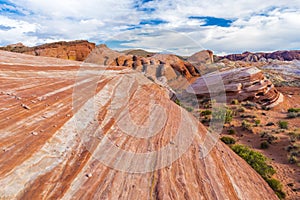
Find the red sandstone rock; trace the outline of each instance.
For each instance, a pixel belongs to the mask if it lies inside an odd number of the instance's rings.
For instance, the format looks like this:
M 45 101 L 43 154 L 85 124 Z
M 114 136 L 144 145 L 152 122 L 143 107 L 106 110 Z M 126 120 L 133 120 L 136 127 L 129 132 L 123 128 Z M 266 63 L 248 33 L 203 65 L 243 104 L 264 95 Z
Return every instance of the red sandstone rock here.
M 194 65 L 197 66 L 197 65 L 206 64 L 212 64 L 214 61 L 213 56 L 213 52 L 209 50 L 204 50 L 199 52 L 198 52 L 194 54 L 188 58 L 188 62 L 189 62 Z
M 58 59 L 32 56 L 0 51 L 0 107 L 5 109 L 0 111 L 0 186 L 0 196 L 9 199 L 170 199 L 250 199 L 272 200 L 278 199 L 266 182 L 243 160 L 222 143 L 218 142 L 204 159 L 199 158 L 207 151 L 204 140 L 212 141 L 213 136 L 192 115 L 171 101 L 163 88 L 145 78 L 138 72 L 122 67 L 105 67 Z M 111 149 L 100 149 L 105 141 L 111 141 L 115 147 L 138 154 L 156 151 L 168 145 L 174 149 L 164 156 L 135 165 L 138 159 L 134 157 L 125 159 Z M 115 169 L 108 164 L 114 164 L 127 169 L 156 166 L 176 155 L 173 151 L 180 148 L 183 142 L 191 140 L 190 147 L 177 159 L 168 166 L 151 172 L 141 173 L 129 173 Z M 139 138 L 128 135 L 136 133 L 149 134 L 143 126 L 136 128 L 135 124 L 141 124 L 147 127 L 150 122 L 156 124 L 157 134 L 148 138 Z M 22 103 L 30 106 L 32 110 L 26 110 L 20 106 L 20 101 L 5 93 L 12 93 L 21 98 Z M 107 163 L 98 160 L 103 154 L 111 162 Z M 184 135 L 176 140 L 177 132 L 183 130 Z M 156 113 L 149 122 L 149 112 Z M 123 115 L 126 107 L 131 116 Z M 128 124 L 126 119 L 133 119 L 132 123 Z M 101 79 L 98 78 L 101 71 Z
M 283 97 L 281 93 L 277 91 L 272 82 L 266 79 L 263 74 L 262 71 L 255 67 L 246 67 L 244 68 L 237 68 L 220 72 L 214 72 L 203 76 L 197 79 L 187 90 L 190 93 L 194 93 L 200 96 L 213 97 L 218 95 L 224 91 L 226 92 L 226 97 L 229 102 L 235 99 L 242 101 L 249 100 L 260 104 L 264 106 L 272 107 L 283 101 Z
M 95 47 L 95 44 L 84 40 L 77 40 L 79 41 L 75 41 L 65 42 L 63 41 L 59 42 L 51 43 L 33 47 L 27 47 L 20 43 L 13 45 L 9 45 L 5 47 L 0 48 L 2 50 L 10 51 L 15 52 L 38 56 L 52 57 L 66 59 L 70 60 L 83 61 L 85 60 Z

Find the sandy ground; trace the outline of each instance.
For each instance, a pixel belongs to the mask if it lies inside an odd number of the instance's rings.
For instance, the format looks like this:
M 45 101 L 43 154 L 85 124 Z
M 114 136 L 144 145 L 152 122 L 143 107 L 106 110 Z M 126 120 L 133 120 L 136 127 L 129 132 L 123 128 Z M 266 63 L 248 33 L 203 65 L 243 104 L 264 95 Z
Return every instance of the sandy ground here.
M 287 110 L 290 108 L 300 108 L 300 88 L 294 87 L 279 87 L 278 89 L 285 97 L 284 102 L 269 111 L 262 110 L 254 108 L 252 109 L 248 109 L 243 113 L 238 113 L 234 118 L 232 122 L 223 129 L 223 134 L 227 136 L 229 127 L 237 132 L 233 137 L 235 137 L 238 143 L 245 144 L 262 153 L 270 159 L 270 164 L 275 168 L 277 172 L 275 176 L 282 184 L 287 195 L 287 199 L 299 199 L 300 195 L 300 166 L 298 160 L 298 164 L 289 164 L 289 152 L 287 151 L 287 147 L 293 145 L 299 145 L 300 141 L 292 142 L 289 135 L 290 132 L 300 133 L 300 118 L 287 119 Z M 268 149 L 262 150 L 260 147 L 261 142 L 267 140 L 261 136 L 264 132 L 277 138 L 272 143 Z M 252 131 L 243 130 L 241 126 L 242 121 L 246 120 L 252 123 L 257 119 L 261 121 L 260 125 L 252 127 Z M 280 120 L 288 122 L 288 129 L 286 130 L 280 129 L 277 124 Z M 241 114 L 255 116 L 255 118 L 242 118 Z M 240 105 L 228 105 L 233 110 Z M 270 126 L 266 126 L 268 122 L 272 122 L 276 125 Z

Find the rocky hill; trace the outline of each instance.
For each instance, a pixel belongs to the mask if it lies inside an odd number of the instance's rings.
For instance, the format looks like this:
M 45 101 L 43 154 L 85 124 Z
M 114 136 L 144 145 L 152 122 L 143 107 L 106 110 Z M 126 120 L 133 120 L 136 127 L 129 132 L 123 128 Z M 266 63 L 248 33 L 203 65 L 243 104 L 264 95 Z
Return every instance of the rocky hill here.
M 232 61 L 238 61 L 257 62 L 263 62 L 277 60 L 281 61 L 285 61 L 300 60 L 300 50 L 292 50 L 290 51 L 278 51 L 270 53 L 257 53 L 245 52 L 241 54 L 234 54 L 228 55 L 221 57 L 218 58 L 220 59 L 224 59 L 224 58 L 228 59 Z
M 78 40 L 76 41 L 66 42 L 64 41 L 46 44 L 41 45 L 33 47 L 27 47 L 20 43 L 19 43 L 15 45 L 9 45 L 5 47 L 1 47 L 0 50 L 13 51 L 11 52 L 23 53 L 31 55 L 39 56 L 52 57 L 71 60 L 80 61 L 84 61 L 91 52 L 95 47 L 95 44 L 84 40 Z
M 58 59 L 26 55 L 0 51 L 0 130 L 1 134 L 0 147 L 0 196 L 6 199 L 193 199 L 260 199 L 270 200 L 278 198 L 264 180 L 244 161 L 207 131 L 201 123 L 189 113 L 171 101 L 165 90 L 136 71 L 122 67 L 106 67 Z

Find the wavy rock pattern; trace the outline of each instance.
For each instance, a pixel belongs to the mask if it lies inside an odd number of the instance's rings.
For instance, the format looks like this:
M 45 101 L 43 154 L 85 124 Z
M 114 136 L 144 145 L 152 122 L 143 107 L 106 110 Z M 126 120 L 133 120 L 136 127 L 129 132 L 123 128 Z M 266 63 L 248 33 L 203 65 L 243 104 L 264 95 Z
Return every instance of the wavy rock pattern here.
M 253 171 L 247 164 L 219 141 L 204 159 L 199 158 L 208 151 L 204 149 L 212 146 L 204 144 L 205 139 L 210 142 L 215 141 L 200 123 L 189 113 L 169 100 L 166 91 L 137 72 L 123 67 L 107 67 L 83 64 L 76 62 L 37 57 L 0 51 L 0 134 L 0 199 L 198 199 L 278 199 L 274 193 L 258 174 Z M 168 163 L 187 143 L 190 144 L 181 156 L 166 167 L 144 173 L 131 173 L 125 172 L 132 170 L 137 172 L 157 167 L 162 163 Z M 138 156 L 125 157 L 115 148 L 138 154 L 149 153 L 149 159 L 140 160 Z M 152 152 L 158 151 L 164 147 L 169 147 L 168 153 L 161 156 L 153 156 Z M 112 146 L 105 146 L 106 142 L 111 140 Z M 150 130 L 155 134 L 148 138 Z M 177 133 L 183 130 L 179 138 Z M 156 113 L 153 119 L 151 112 Z
M 200 96 L 213 97 L 217 96 L 222 93 L 226 94 L 226 97 L 229 102 L 235 99 L 242 101 L 249 100 L 258 103 L 263 106 L 273 107 L 277 105 L 283 101 L 283 95 L 275 88 L 273 84 L 270 80 L 266 79 L 262 71 L 255 67 L 246 67 L 242 68 L 236 68 L 224 71 L 207 74 L 197 79 L 187 90 L 190 93 L 194 93 Z

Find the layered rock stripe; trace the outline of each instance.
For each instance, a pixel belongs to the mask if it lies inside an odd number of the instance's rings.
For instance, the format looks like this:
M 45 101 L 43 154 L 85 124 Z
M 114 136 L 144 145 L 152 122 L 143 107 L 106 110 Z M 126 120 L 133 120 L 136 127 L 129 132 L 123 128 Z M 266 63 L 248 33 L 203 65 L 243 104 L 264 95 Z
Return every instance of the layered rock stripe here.
M 37 57 L 0 51 L 0 124 L 0 199 L 198 199 L 278 199 L 274 193 L 264 181 L 249 165 L 223 144 L 220 141 L 204 159 L 200 159 L 200 155 L 203 150 L 203 140 L 209 136 L 206 129 L 190 114 L 170 100 L 163 89 L 135 71 L 124 67 L 107 67 L 63 60 L 50 58 Z M 161 169 L 145 173 L 129 173 L 111 168 L 97 159 L 101 142 L 101 135 L 107 137 L 119 148 L 135 153 L 155 151 L 171 143 L 176 134 L 182 121 L 186 122 L 182 126 L 195 132 L 185 134 L 192 137 L 192 141 L 190 146 L 184 154 L 170 165 Z M 154 102 L 166 110 L 165 126 L 160 129 L 156 135 L 147 139 L 132 137 L 122 131 L 117 125 L 122 119 L 120 115 L 110 119 L 111 105 L 117 102 L 114 113 L 121 113 L 124 108 L 129 108 L 132 120 L 138 124 L 148 124 L 149 109 Z M 85 105 L 92 100 L 99 106 L 92 113 L 97 115 L 96 121 L 87 121 L 87 127 L 81 127 L 76 121 L 84 120 L 77 114 L 87 112 Z M 122 101 L 116 92 L 126 87 L 129 92 L 131 101 Z M 110 160 L 118 160 L 117 155 L 112 154 Z M 119 161 L 130 166 L 131 160 Z M 73 96 L 75 86 L 80 95 Z M 82 73 L 79 77 L 77 74 L 80 69 Z M 77 104 L 72 104 L 75 99 Z M 101 127 L 102 132 L 97 131 Z M 21 106 L 26 105 L 28 109 Z M 95 86 L 95 90 L 90 91 Z

